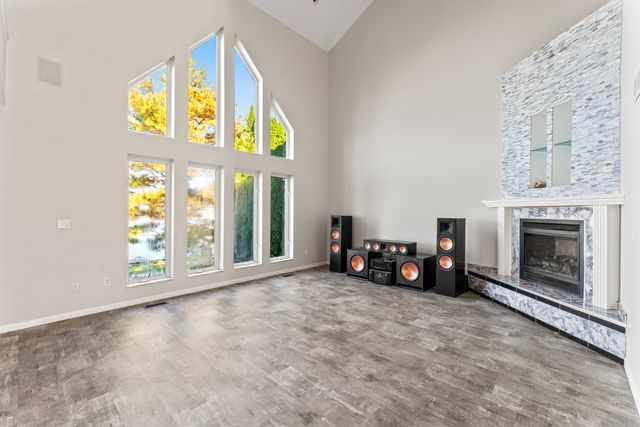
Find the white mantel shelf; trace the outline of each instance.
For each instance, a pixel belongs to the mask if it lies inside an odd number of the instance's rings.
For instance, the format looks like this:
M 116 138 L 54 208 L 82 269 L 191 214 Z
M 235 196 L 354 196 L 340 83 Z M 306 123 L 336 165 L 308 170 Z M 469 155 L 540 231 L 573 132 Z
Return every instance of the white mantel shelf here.
M 600 195 L 571 197 L 549 198 L 508 199 L 488 201 L 482 201 L 486 206 L 492 208 L 538 207 L 557 207 L 580 206 L 618 205 L 624 205 L 625 197 L 621 192 L 617 194 Z

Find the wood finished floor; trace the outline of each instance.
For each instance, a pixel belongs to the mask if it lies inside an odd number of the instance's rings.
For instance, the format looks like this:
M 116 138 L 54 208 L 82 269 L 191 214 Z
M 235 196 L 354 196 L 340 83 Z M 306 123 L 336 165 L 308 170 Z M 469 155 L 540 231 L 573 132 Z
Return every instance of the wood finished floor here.
M 0 426 L 117 425 L 156 426 L 183 425 L 269 426 L 274 425 L 506 425 L 640 425 L 623 368 L 608 359 L 471 293 L 455 299 L 382 287 L 316 269 L 284 276 L 171 300 L 167 305 L 147 309 L 139 307 L 77 319 L 0 336 Z

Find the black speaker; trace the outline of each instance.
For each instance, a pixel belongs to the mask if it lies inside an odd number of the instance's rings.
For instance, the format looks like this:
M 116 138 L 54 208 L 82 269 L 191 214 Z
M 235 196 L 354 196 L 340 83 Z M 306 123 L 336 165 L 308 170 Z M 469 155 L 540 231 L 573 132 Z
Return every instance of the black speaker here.
M 347 274 L 350 276 L 356 277 L 368 280 L 369 278 L 370 261 L 376 258 L 380 258 L 384 255 L 382 253 L 369 251 L 363 248 L 358 248 L 356 249 L 349 249 L 347 252 Z
M 334 272 L 343 273 L 347 271 L 347 251 L 352 248 L 352 216 L 343 216 L 333 215 L 331 218 L 331 226 L 329 231 L 330 245 L 330 271 Z
M 417 242 L 395 241 L 379 239 L 366 239 L 364 242 L 364 248 L 368 250 L 391 254 L 408 255 L 412 255 L 416 254 L 417 248 Z
M 436 279 L 435 275 L 436 261 L 436 255 L 420 254 L 413 256 L 408 256 L 398 255 L 396 258 L 396 284 L 399 286 L 413 288 L 421 291 L 425 291 L 435 286 Z
M 465 236 L 466 220 L 461 218 L 439 218 L 437 221 L 437 244 L 436 279 L 436 293 L 451 297 L 456 297 L 467 290 L 467 278 L 465 272 Z

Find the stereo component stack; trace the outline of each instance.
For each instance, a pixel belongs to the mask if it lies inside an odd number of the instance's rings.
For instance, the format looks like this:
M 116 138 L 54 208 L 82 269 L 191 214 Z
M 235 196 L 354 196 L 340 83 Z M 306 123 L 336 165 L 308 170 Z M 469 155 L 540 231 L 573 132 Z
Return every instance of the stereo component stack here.
M 375 258 L 370 261 L 369 281 L 382 285 L 393 286 L 396 284 L 396 261 L 394 256 L 384 256 L 381 258 Z
M 333 215 L 331 218 L 331 226 L 329 231 L 330 245 L 330 271 L 334 272 L 343 273 L 347 271 L 347 251 L 352 248 L 352 216 L 345 216 Z

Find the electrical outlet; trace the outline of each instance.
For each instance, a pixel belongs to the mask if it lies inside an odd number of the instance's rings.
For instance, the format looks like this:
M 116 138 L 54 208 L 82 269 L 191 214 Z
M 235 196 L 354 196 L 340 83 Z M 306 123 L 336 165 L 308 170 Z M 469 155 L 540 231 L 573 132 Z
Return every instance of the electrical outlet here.
M 105 277 L 104 280 L 104 286 L 106 287 L 110 287 L 112 283 L 111 277 Z
M 74 283 L 72 286 L 72 290 L 76 292 L 79 291 L 80 287 L 80 284 L 78 283 Z
M 59 230 L 66 230 L 71 229 L 71 220 L 69 219 L 58 219 L 57 224 L 58 231 Z

